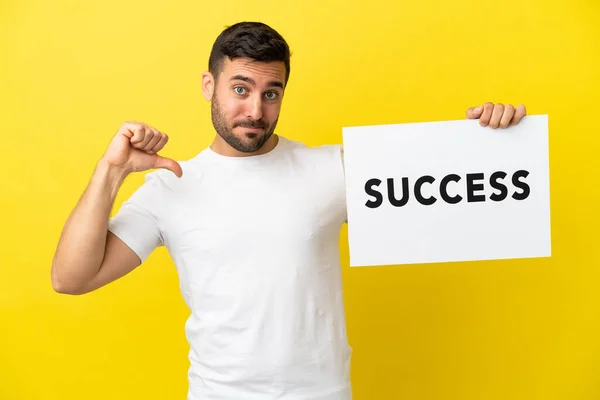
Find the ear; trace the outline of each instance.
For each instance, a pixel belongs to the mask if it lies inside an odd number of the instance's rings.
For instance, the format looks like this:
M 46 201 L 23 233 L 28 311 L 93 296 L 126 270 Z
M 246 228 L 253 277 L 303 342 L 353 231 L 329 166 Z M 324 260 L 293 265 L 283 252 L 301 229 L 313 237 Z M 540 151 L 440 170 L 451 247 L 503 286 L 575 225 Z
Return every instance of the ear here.
M 204 98 L 208 101 L 211 101 L 212 99 L 215 87 L 215 84 L 213 75 L 209 72 L 204 72 L 202 75 L 202 90 Z

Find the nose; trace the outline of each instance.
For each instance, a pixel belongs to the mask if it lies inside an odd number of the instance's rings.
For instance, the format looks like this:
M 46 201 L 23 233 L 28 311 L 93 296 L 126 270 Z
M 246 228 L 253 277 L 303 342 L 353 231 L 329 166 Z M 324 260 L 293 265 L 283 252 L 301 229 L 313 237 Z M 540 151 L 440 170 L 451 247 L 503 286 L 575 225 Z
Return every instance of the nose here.
M 250 102 L 248 106 L 248 117 L 252 118 L 254 120 L 260 120 L 262 117 L 262 99 L 260 95 L 256 95 L 258 96 L 254 96 L 249 99 Z

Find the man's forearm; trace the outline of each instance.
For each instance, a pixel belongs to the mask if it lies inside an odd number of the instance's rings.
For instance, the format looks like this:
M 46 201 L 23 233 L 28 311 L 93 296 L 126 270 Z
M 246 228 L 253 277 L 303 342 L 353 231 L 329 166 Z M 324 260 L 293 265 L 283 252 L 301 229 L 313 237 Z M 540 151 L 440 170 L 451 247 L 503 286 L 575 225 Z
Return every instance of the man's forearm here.
M 57 291 L 71 291 L 84 284 L 94 277 L 101 267 L 105 252 L 109 217 L 118 191 L 127 174 L 122 170 L 109 166 L 104 160 L 100 160 L 96 167 L 89 184 L 66 222 L 58 244 L 52 266 L 52 284 Z

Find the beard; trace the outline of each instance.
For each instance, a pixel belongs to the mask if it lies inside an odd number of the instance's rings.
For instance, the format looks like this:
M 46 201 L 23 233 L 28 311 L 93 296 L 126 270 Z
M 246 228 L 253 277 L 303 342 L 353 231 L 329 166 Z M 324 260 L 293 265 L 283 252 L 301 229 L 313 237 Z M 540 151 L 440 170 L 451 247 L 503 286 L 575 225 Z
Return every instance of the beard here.
M 233 148 L 240 152 L 247 153 L 252 153 L 258 151 L 267 141 L 272 135 L 277 124 L 277 118 L 270 127 L 263 119 L 257 120 L 248 119 L 244 120 L 234 121 L 231 127 L 227 125 L 227 119 L 225 114 L 219 106 L 215 95 L 211 102 L 211 113 L 213 126 L 218 134 L 224 140 Z M 259 128 L 263 130 L 261 133 L 255 132 L 247 132 L 238 137 L 232 132 L 235 127 L 240 127 Z

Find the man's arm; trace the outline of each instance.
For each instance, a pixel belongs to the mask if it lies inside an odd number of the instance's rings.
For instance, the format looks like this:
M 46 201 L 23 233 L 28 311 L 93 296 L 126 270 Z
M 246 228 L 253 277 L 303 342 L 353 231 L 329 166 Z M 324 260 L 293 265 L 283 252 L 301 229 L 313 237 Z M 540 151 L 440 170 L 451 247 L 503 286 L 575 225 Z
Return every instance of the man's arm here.
M 143 124 L 137 123 L 124 123 L 111 143 L 107 152 L 98 163 L 88 186 L 66 222 L 59 240 L 52 264 L 51 273 L 52 286 L 56 292 L 68 294 L 82 294 L 92 291 L 121 277 L 135 269 L 141 262 L 140 257 L 120 239 L 108 230 L 109 218 L 118 190 L 128 174 L 135 171 L 143 171 L 153 168 L 164 168 L 172 170 L 180 178 L 182 174 L 181 167 L 175 161 L 161 157 L 156 154 L 167 142 L 166 135 Z
M 98 164 L 90 182 L 84 193 L 68 219 L 61 235 L 53 261 L 51 275 L 53 288 L 58 292 L 69 294 L 82 294 L 96 289 L 122 276 L 131 271 L 140 264 L 140 260 L 134 252 L 118 238 L 108 231 L 108 220 L 119 188 L 125 177 L 124 172 L 101 160 Z

